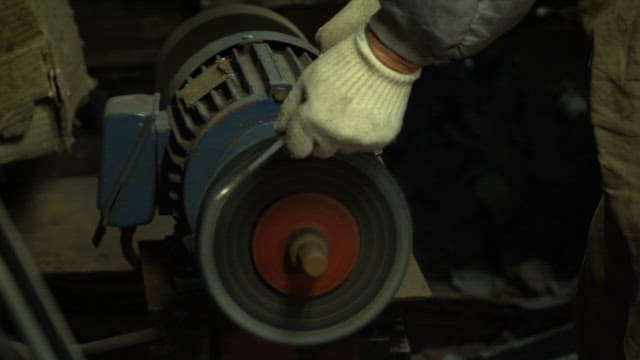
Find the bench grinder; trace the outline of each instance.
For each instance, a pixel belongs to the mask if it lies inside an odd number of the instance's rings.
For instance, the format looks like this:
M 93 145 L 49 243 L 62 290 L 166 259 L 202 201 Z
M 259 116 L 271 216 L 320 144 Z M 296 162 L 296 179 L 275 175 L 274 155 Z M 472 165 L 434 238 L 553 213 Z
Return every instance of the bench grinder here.
M 290 159 L 272 127 L 283 101 L 303 70 L 319 53 L 290 21 L 269 10 L 244 4 L 207 9 L 179 26 L 162 47 L 157 66 L 156 95 L 130 95 L 111 98 L 106 105 L 98 205 L 102 215 L 101 225 L 128 229 L 150 222 L 156 213 L 175 217 L 175 233 L 167 238 L 178 239 L 188 252 L 190 265 L 218 307 L 239 326 L 256 335 L 275 342 L 301 346 L 328 342 L 355 332 L 379 314 L 391 300 L 403 278 L 412 249 L 412 228 L 408 208 L 402 192 L 379 158 L 372 154 L 339 155 L 329 159 Z

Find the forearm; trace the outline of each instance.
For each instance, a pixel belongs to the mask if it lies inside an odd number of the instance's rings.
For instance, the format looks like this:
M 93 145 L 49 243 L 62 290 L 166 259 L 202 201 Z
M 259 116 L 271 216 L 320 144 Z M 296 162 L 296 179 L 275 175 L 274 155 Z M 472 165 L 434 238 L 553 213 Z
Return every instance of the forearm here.
M 420 36 L 420 23 L 409 15 L 418 12 L 417 19 L 421 19 L 419 14 L 428 5 L 428 1 L 400 0 L 391 0 L 393 1 L 380 0 L 381 8 L 369 19 L 369 27 L 376 35 L 378 39 L 397 54 L 408 61 L 415 64 L 426 65 L 433 62 L 430 50 L 428 44 L 430 40 Z
M 535 0 L 380 0 L 380 10 L 369 20 L 369 26 L 379 39 L 402 58 L 414 64 L 425 65 L 435 62 L 444 62 L 465 57 L 476 53 L 516 24 L 528 11 Z

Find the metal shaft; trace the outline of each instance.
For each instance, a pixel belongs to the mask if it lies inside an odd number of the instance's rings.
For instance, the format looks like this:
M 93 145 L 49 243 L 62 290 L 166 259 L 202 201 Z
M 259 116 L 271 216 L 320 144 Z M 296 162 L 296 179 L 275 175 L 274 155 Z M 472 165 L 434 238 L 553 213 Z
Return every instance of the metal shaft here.
M 307 275 L 311 277 L 320 277 L 325 273 L 328 267 L 328 246 L 326 241 L 322 235 L 315 231 L 302 231 L 293 239 L 289 248 L 289 256 L 292 264 L 300 268 Z

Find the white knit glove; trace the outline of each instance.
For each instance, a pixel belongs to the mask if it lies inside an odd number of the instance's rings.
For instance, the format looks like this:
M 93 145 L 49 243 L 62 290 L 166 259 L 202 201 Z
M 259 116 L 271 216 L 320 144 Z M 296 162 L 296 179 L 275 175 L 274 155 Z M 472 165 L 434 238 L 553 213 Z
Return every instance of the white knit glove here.
M 311 154 L 324 158 L 332 156 L 337 152 L 374 151 L 381 149 L 395 138 L 400 130 L 412 83 L 420 76 L 420 70 L 412 74 L 402 74 L 388 68 L 375 57 L 368 44 L 365 31 L 365 26 L 361 26 L 356 32 L 324 53 L 303 72 L 296 85 L 282 105 L 282 110 L 275 125 L 276 131 L 286 132 L 285 143 L 294 158 L 303 158 Z
M 315 40 L 319 45 L 322 52 L 326 52 L 327 50 L 357 31 L 358 28 L 364 24 L 368 23 L 369 19 L 380 9 L 380 5 L 379 0 L 351 0 L 348 4 L 331 19 L 319 29 L 315 35 Z

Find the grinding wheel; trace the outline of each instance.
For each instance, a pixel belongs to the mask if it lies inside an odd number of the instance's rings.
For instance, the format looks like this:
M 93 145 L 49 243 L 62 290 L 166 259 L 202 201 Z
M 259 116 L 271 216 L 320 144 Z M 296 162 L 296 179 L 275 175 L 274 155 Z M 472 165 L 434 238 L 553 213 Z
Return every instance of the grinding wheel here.
M 223 197 L 225 186 L 266 147 L 259 143 L 234 159 L 210 189 L 201 211 L 198 226 L 199 255 L 203 278 L 209 291 L 219 306 L 236 324 L 261 337 L 272 341 L 299 346 L 320 344 L 341 338 L 355 332 L 379 314 L 391 300 L 403 279 L 412 246 L 412 227 L 407 205 L 401 190 L 382 163 L 372 155 L 364 154 L 345 155 L 325 160 L 316 159 L 294 160 L 283 154 L 272 159 L 243 180 Z M 329 243 L 327 273 L 316 278 L 308 277 L 309 291 L 280 288 L 256 263 L 256 241 L 267 241 L 273 236 L 274 248 L 281 247 L 289 231 L 278 233 L 278 228 L 292 222 L 305 223 L 323 233 Z M 315 285 L 332 271 L 332 263 L 347 263 L 329 285 L 321 289 Z M 339 211 L 339 219 L 346 220 L 340 225 L 331 225 L 331 211 Z M 260 232 L 260 228 L 275 223 L 268 232 Z M 287 279 L 299 279 L 303 274 L 298 273 Z M 287 216 L 285 220 L 279 219 L 279 211 Z M 340 242 L 350 242 L 347 246 L 339 247 Z M 290 210 L 281 212 L 283 206 Z

